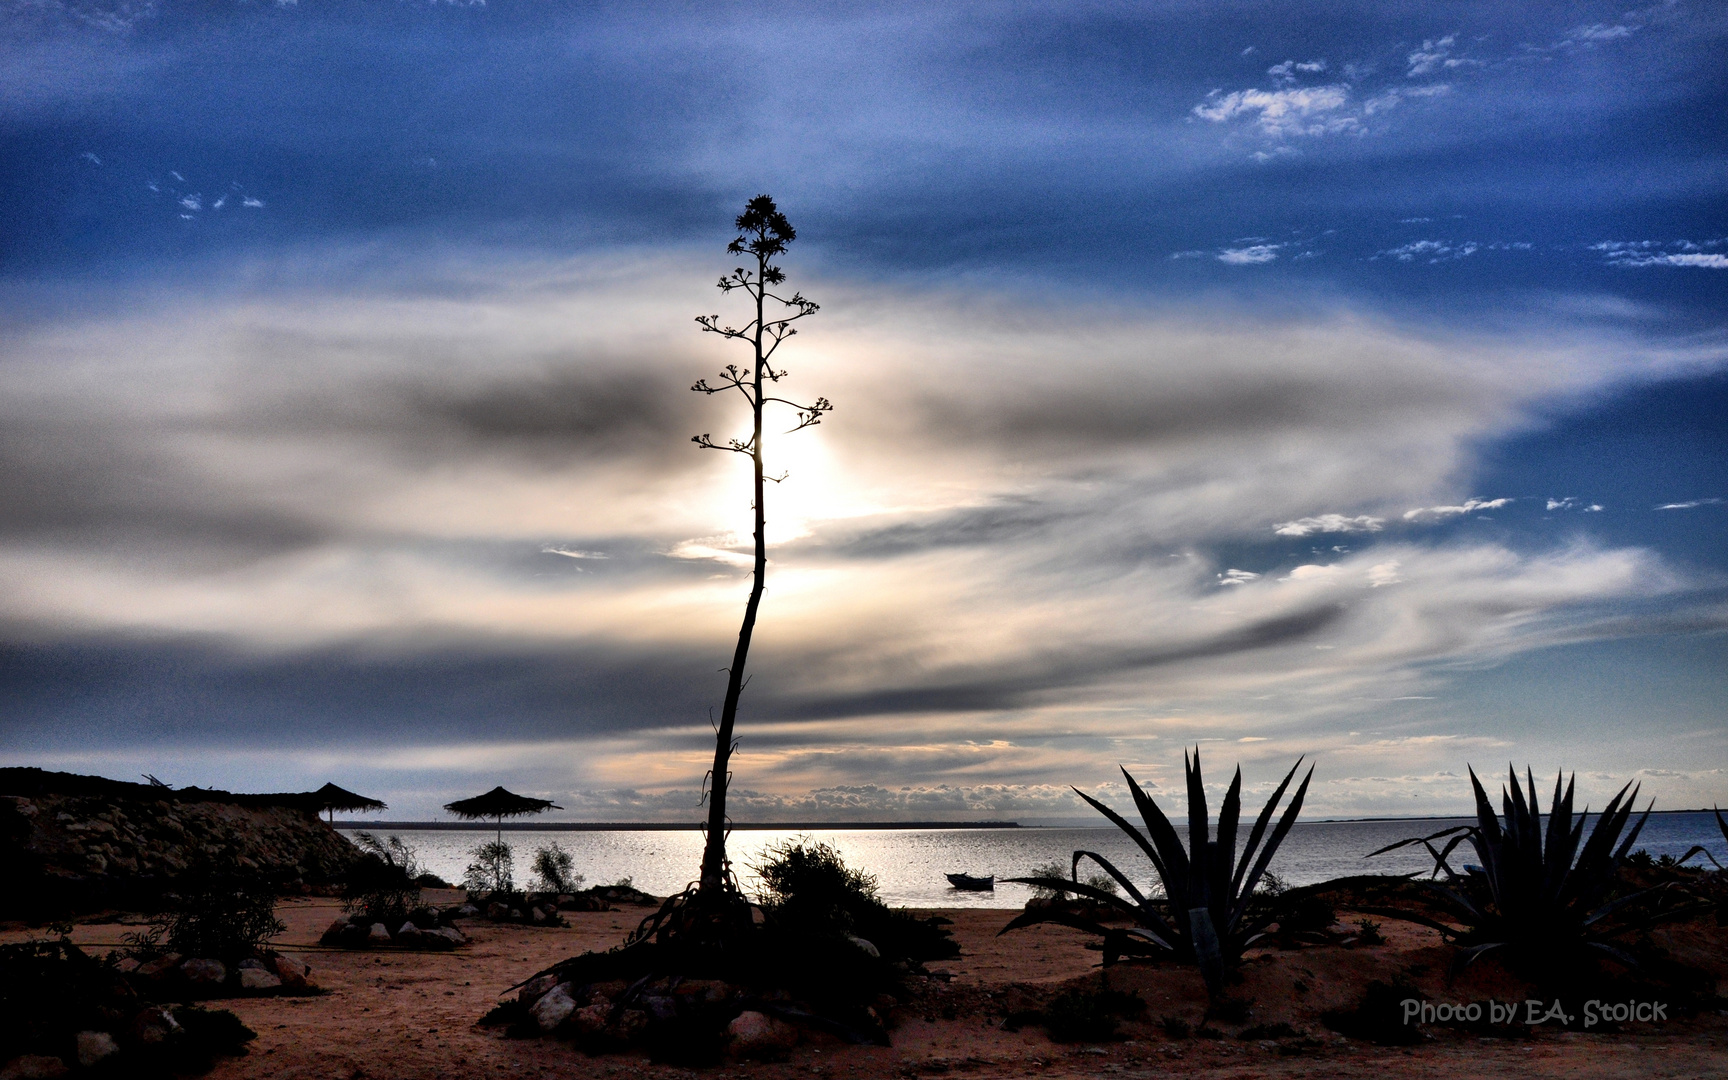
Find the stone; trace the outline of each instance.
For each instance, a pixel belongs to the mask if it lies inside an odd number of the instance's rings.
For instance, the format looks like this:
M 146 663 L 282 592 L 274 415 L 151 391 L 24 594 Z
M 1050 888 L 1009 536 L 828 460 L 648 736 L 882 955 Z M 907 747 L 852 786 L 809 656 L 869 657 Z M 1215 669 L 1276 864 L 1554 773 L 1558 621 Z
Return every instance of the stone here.
M 261 960 L 255 957 L 249 957 L 240 961 L 235 967 L 239 970 L 252 969 L 267 970 L 266 964 Z
M 570 983 L 560 983 L 542 995 L 530 1009 L 530 1013 L 542 1032 L 552 1032 L 576 1011 L 577 1005 L 571 994 Z
M 275 974 L 281 981 L 284 988 L 297 991 L 309 989 L 313 985 L 310 973 L 310 967 L 295 958 L 283 955 L 278 955 L 272 958 L 271 965 Z
M 46 1080 L 67 1075 L 69 1071 L 65 1064 L 60 1058 L 46 1055 L 24 1055 L 9 1062 L 0 1072 L 0 1080 Z
M 872 942 L 859 936 L 848 934 L 846 939 L 871 958 L 880 959 L 880 951 Z
M 729 1000 L 732 995 L 732 989 L 729 984 L 719 980 L 699 979 L 688 979 L 681 982 L 674 991 L 675 996 L 701 1002 L 707 1004 L 715 1004 Z
M 531 909 L 531 919 L 534 924 L 543 924 L 547 922 L 548 917 L 543 909 L 536 907 Z
M 601 1001 L 578 1009 L 570 1016 L 570 1025 L 581 1034 L 595 1036 L 604 1032 L 608 1026 L 613 1006 L 608 1002 Z
M 119 1051 L 119 1045 L 110 1033 L 104 1031 L 88 1030 L 79 1032 L 75 1036 L 76 1057 L 81 1068 L 91 1068 Z
M 493 901 L 486 906 L 486 917 L 493 921 L 502 921 L 508 918 L 510 914 L 510 906 L 498 901 Z
M 130 1026 L 130 1035 L 134 1041 L 147 1046 L 159 1045 L 167 1041 L 182 1030 L 180 1026 L 169 1010 L 158 1007 L 151 1007 L 142 1011 L 135 1017 Z
M 367 943 L 373 945 L 388 945 L 393 941 L 386 923 L 373 923 L 367 933 Z
M 541 997 L 559 984 L 558 976 L 551 974 L 544 974 L 531 979 L 520 988 L 517 999 L 525 1006 L 531 1006 Z
M 419 932 L 420 928 L 411 919 L 402 925 L 396 932 L 397 937 L 407 934 L 411 934 Z
M 282 980 L 277 976 L 260 968 L 242 968 L 239 973 L 240 988 L 247 990 L 266 990 L 280 988 L 283 984 Z
M 176 953 L 170 953 L 142 964 L 137 968 L 136 973 L 139 977 L 153 980 L 163 978 L 177 967 L 182 959 L 181 955 Z
M 760 1012 L 747 1010 L 741 1013 L 729 1023 L 727 1030 L 731 1051 L 736 1057 L 764 1059 L 782 1057 L 798 1043 L 798 1030 L 783 1022 Z
M 219 986 L 227 980 L 227 969 L 219 960 L 204 958 L 192 958 L 184 961 L 180 966 L 181 973 L 192 984 L 204 986 Z
M 615 1038 L 625 1043 L 636 1043 L 647 1035 L 650 1025 L 650 1018 L 646 1012 L 636 1009 L 623 1010 L 609 1030 Z
M 116 961 L 114 965 L 114 970 L 121 974 L 128 974 L 137 971 L 141 965 L 140 961 L 134 957 L 127 956 Z
M 464 903 L 455 909 L 454 913 L 456 917 L 467 918 L 473 918 L 481 915 L 481 909 L 471 903 Z

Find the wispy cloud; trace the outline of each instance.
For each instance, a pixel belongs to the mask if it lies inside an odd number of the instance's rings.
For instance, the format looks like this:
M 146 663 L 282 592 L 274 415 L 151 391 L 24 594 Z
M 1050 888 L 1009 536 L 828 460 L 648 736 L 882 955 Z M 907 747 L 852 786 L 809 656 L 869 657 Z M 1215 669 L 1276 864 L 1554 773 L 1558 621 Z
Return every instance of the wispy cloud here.
M 1590 245 L 1590 250 L 1601 252 L 1609 265 L 1631 268 L 1663 266 L 1720 269 L 1728 269 L 1728 255 L 1718 250 L 1728 245 L 1728 238 L 1716 238 L 1696 243 L 1684 240 L 1672 241 L 1604 241 Z
M 1223 123 L 1236 119 L 1245 119 L 1254 123 L 1263 134 L 1276 137 L 1318 136 L 1356 130 L 1361 125 L 1355 117 L 1338 113 L 1349 100 L 1348 88 L 1341 84 L 1315 87 L 1289 88 L 1273 91 L 1253 89 L 1225 93 L 1216 90 L 1192 110 L 1193 115 L 1215 123 Z
M 1286 244 L 1256 244 L 1239 248 L 1225 249 L 1216 255 L 1217 260 L 1232 265 L 1254 265 L 1268 263 L 1278 258 L 1278 253 Z
M 1276 535 L 1291 537 L 1304 537 L 1324 533 L 1363 533 L 1380 531 L 1385 519 L 1367 515 L 1347 516 L 1335 513 L 1321 515 L 1303 518 L 1276 524 L 1273 529 Z
M 1692 509 L 1704 506 L 1721 504 L 1724 500 L 1717 497 L 1711 497 L 1681 502 L 1665 504 L 1655 507 L 1656 510 L 1683 510 Z
M 1514 501 L 1511 497 L 1488 500 L 1473 498 L 1457 505 L 1446 505 L 1417 508 L 1406 511 L 1402 516 L 1405 521 L 1414 521 L 1454 517 L 1485 510 L 1500 509 Z

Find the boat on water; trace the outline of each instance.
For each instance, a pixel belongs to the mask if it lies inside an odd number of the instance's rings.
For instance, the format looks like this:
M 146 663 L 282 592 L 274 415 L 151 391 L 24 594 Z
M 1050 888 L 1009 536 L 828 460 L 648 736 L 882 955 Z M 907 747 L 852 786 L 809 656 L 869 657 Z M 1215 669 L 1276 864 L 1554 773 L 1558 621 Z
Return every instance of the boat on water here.
M 962 873 L 947 873 L 946 878 L 955 889 L 966 891 L 994 891 L 994 876 L 977 877 Z

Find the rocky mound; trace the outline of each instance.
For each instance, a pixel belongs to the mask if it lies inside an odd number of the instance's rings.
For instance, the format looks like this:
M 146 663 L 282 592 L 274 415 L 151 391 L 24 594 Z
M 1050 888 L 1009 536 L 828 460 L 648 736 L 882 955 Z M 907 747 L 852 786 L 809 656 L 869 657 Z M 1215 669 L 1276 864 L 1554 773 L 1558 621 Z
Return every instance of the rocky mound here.
M 290 890 L 335 879 L 356 859 L 354 846 L 319 819 L 305 793 L 239 794 L 195 788 L 177 789 L 37 770 L 0 768 L 0 864 L 9 868 L 9 887 L 0 897 L 0 916 L 42 919 L 103 907 L 153 907 L 178 876 L 210 866 L 247 874 Z

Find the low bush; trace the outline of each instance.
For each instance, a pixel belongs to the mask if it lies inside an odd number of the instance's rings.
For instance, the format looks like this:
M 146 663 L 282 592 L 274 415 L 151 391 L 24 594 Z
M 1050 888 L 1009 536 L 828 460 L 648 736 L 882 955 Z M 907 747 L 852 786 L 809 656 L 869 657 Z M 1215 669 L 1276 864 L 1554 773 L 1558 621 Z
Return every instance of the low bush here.
M 1044 1008 L 1044 1024 L 1051 1041 L 1062 1043 L 1109 1040 L 1115 1037 L 1122 1019 L 1135 1017 L 1144 1012 L 1145 1004 L 1138 995 L 1109 989 L 1095 992 L 1067 991 L 1054 999 Z
M 572 894 L 578 891 L 585 880 L 584 876 L 574 872 L 574 857 L 559 844 L 555 842 L 535 850 L 532 868 L 536 876 L 536 887 L 545 892 L 557 894 Z
M 465 870 L 464 885 L 471 894 L 511 893 L 515 891 L 514 880 L 514 851 L 508 843 L 496 840 L 481 844 L 470 852 L 470 862 Z
M 421 906 L 421 886 L 419 882 L 425 871 L 417 862 L 413 849 L 395 835 L 381 841 L 370 833 L 356 833 L 355 842 L 364 854 L 350 869 L 342 893 L 345 910 L 369 923 L 382 922 L 393 928 L 402 924 L 413 911 Z
M 253 878 L 200 876 L 181 880 L 179 893 L 164 895 L 170 906 L 152 919 L 148 929 L 127 936 L 134 951 L 146 954 L 170 952 L 185 956 L 210 958 L 230 963 L 263 952 L 269 941 L 287 928 L 275 915 L 276 891 Z

